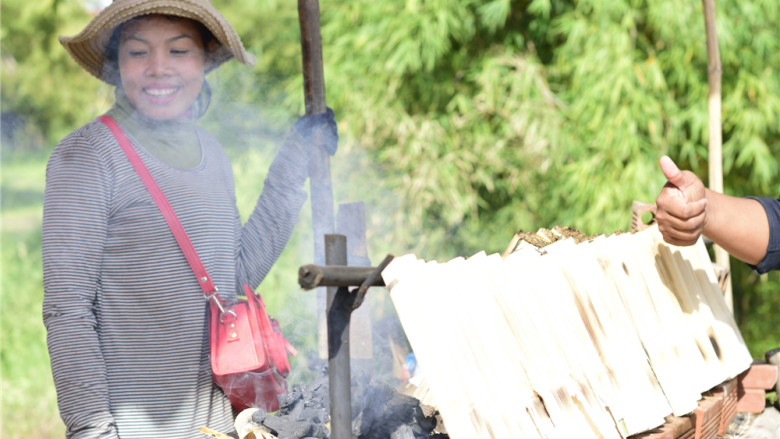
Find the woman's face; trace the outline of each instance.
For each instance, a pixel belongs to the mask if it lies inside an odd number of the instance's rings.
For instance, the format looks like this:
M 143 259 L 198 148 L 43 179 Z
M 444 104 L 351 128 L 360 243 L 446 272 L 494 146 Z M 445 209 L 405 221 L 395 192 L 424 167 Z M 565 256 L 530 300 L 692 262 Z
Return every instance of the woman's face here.
M 190 20 L 158 15 L 153 15 L 129 22 L 121 32 L 118 56 L 118 62 L 122 85 L 132 105 L 144 115 L 152 119 L 165 120 L 176 118 L 189 110 L 201 91 L 204 81 L 207 58 L 201 34 L 196 23 Z

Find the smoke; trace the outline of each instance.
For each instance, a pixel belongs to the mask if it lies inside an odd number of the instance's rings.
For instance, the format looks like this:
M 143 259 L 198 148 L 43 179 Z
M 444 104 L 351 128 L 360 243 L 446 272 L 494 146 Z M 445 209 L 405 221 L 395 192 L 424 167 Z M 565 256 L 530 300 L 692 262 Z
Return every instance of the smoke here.
M 216 136 L 231 158 L 235 174 L 237 205 L 244 221 L 250 214 L 259 196 L 269 167 L 290 128 L 301 114 L 289 109 L 293 98 L 285 93 L 281 83 L 273 78 L 264 78 L 253 75 L 243 66 L 233 66 L 229 62 L 207 77 L 213 91 L 211 106 L 199 123 Z M 297 283 L 298 269 L 303 265 L 315 263 L 311 205 L 308 199 L 302 209 L 293 234 L 284 251 L 259 288 L 270 314 L 279 320 L 285 336 L 300 353 L 290 361 L 294 368 L 287 380 L 292 384 L 312 380 L 327 364 L 327 345 L 324 341 L 324 303 L 315 290 L 303 291 Z M 376 266 L 389 253 L 393 252 L 393 228 L 390 220 L 400 204 L 398 195 L 385 185 L 381 170 L 369 153 L 349 136 L 349 120 L 341 118 L 336 110 L 336 120 L 339 126 L 339 151 L 329 160 L 334 200 L 334 218 L 338 219 L 340 210 L 355 210 L 356 203 L 362 205 L 363 223 L 355 226 L 357 230 L 344 232 L 344 225 L 335 224 L 340 233 L 363 233 L 365 256 L 349 255 L 349 266 Z M 400 378 L 398 352 L 393 353 L 391 347 L 400 348 L 403 354 L 408 353 L 408 345 L 385 289 L 376 287 L 369 290 L 365 303 L 353 314 L 353 341 L 357 333 L 359 340 L 353 343 L 353 357 L 359 345 L 362 351 L 353 360 L 353 369 L 373 373 L 386 382 L 397 384 Z M 348 242 L 348 247 L 353 247 L 356 242 Z M 299 112 L 303 109 L 301 97 Z M 304 189 L 309 190 L 308 181 Z

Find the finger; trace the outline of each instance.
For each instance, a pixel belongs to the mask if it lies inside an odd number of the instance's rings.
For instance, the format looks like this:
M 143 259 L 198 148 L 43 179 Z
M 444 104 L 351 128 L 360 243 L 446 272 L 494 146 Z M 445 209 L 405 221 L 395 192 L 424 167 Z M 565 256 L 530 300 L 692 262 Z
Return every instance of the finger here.
M 694 216 L 683 217 L 673 216 L 667 211 L 661 211 L 656 215 L 656 219 L 659 224 L 659 228 L 667 229 L 670 233 L 691 234 L 695 234 L 699 233 L 703 230 L 706 218 L 704 211 Z
M 656 215 L 668 215 L 681 220 L 687 220 L 704 215 L 708 202 L 706 198 L 702 198 L 691 201 L 686 200 L 680 191 L 675 186 L 668 186 L 663 189 L 656 200 L 657 210 Z
M 701 235 L 700 233 L 686 234 L 681 233 L 677 231 L 662 231 L 659 227 L 659 232 L 661 233 L 664 240 L 667 243 L 679 246 L 688 246 L 693 245 L 697 243 Z
M 696 243 L 701 235 L 702 231 L 702 224 L 700 221 L 688 222 L 678 222 L 676 220 L 667 219 L 667 220 L 658 222 L 658 229 L 666 242 L 676 245 L 691 245 Z
M 687 238 L 681 239 L 674 237 L 672 237 L 662 233 L 664 241 L 670 244 L 677 246 L 690 246 L 696 244 L 698 241 L 698 235 L 695 239 L 693 238 Z
M 698 240 L 702 233 L 706 219 L 704 213 L 691 218 L 683 219 L 671 216 L 665 211 L 660 211 L 656 218 L 658 229 L 666 242 L 672 244 L 680 246 L 686 246 L 695 244 Z

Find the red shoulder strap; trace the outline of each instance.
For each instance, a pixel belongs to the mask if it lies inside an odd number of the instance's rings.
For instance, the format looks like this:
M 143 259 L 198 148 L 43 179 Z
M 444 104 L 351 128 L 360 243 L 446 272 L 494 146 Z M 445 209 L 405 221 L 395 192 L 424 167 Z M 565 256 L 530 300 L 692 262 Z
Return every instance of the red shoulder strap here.
M 208 274 L 191 241 L 169 202 L 127 137 L 117 123 L 109 115 L 103 115 L 97 118 L 107 126 L 116 139 L 159 208 L 197 278 L 206 298 L 214 297 L 221 308 L 222 301 L 212 280 Z

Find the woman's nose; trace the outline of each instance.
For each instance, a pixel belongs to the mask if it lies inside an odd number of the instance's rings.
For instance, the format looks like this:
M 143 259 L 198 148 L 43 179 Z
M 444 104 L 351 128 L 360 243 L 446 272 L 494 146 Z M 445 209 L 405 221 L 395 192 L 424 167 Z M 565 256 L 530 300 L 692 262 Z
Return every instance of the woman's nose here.
M 156 76 L 167 73 L 169 60 L 167 54 L 164 50 L 159 50 L 155 51 L 152 51 L 147 68 L 147 74 L 151 76 Z

